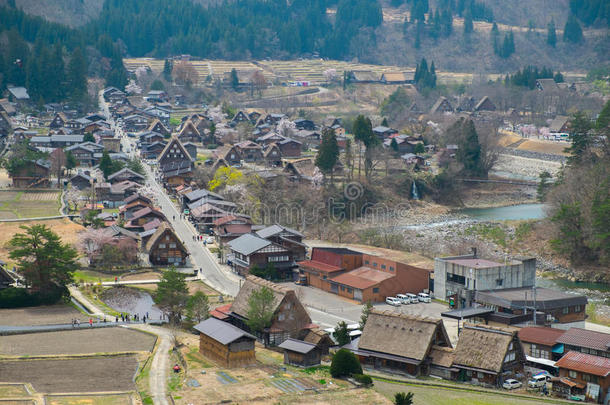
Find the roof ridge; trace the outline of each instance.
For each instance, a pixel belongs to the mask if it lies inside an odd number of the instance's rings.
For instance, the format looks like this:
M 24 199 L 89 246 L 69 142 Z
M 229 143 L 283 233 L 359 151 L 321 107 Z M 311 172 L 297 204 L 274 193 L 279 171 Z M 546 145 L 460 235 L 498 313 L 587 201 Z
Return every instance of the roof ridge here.
M 293 289 L 289 289 L 285 287 L 279 285 L 268 280 L 252 275 L 247 275 L 245 279 L 249 280 L 254 283 L 259 285 L 268 287 L 274 291 L 284 294 L 285 294 L 291 291 L 295 292 L 294 291 Z
M 440 324 L 441 319 L 432 318 L 415 315 L 396 312 L 389 310 L 381 310 L 374 308 L 371 311 L 372 314 L 395 317 L 396 318 L 400 318 L 408 320 L 414 320 L 434 324 Z

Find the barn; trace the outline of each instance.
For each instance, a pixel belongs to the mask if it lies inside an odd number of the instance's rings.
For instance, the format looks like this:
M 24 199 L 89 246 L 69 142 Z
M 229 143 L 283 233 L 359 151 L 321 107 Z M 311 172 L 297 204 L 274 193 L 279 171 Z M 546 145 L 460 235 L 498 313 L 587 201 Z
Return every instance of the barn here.
M 233 367 L 244 366 L 256 363 L 255 352 L 255 344 L 256 338 L 252 335 L 230 324 L 214 318 L 209 318 L 193 327 L 199 332 L 200 340 L 200 345 L 199 349 L 200 353 L 224 367 Z

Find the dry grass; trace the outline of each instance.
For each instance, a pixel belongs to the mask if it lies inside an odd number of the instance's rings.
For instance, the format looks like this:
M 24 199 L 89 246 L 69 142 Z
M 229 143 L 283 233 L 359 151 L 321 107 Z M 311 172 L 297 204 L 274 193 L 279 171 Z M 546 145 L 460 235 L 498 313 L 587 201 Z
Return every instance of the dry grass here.
M 23 230 L 19 227 L 25 225 L 30 226 L 38 223 L 46 225 L 61 237 L 63 242 L 76 245 L 79 240 L 78 234 L 84 230 L 84 227 L 69 220 L 69 219 L 64 218 L 62 219 L 58 219 L 39 221 L 27 221 L 15 223 L 11 222 L 6 222 L 0 223 L 0 257 L 4 258 L 8 256 L 8 251 L 5 244 L 12 238 L 15 233 L 23 232 Z
M 564 142 L 559 142 L 539 140 L 530 139 L 519 145 L 517 149 L 551 154 L 566 156 L 569 155 L 563 150 L 570 145 Z
M 513 132 L 508 131 L 500 130 L 500 132 L 503 136 L 500 138 L 498 142 L 500 146 L 505 147 L 512 144 L 517 142 L 523 138 L 519 135 Z
M 132 402 L 130 395 L 126 394 L 110 394 L 108 395 L 85 395 L 63 396 L 45 396 L 45 404 L 50 405 L 120 405 L 131 404 Z
M 30 396 L 27 390 L 23 384 L 4 384 L 0 383 L 0 398 L 9 398 L 26 397 Z
M 60 304 L 58 305 L 44 306 L 13 309 L 0 309 L 0 324 L 8 326 L 40 325 L 63 324 L 70 324 L 72 319 L 76 318 L 85 323 L 89 318 L 78 311 L 73 307 L 68 305 Z

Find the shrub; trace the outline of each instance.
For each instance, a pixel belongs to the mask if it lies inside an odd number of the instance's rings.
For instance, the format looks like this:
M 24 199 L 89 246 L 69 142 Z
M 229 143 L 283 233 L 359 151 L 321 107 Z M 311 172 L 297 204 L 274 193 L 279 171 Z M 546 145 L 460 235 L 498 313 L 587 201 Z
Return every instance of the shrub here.
M 340 349 L 333 357 L 331 364 L 330 369 L 331 376 L 336 378 L 339 377 L 350 376 L 353 374 L 362 374 L 362 369 L 360 364 L 356 356 L 350 351 L 346 349 Z
M 369 375 L 363 374 L 353 374 L 352 378 L 353 377 L 358 383 L 365 385 L 372 385 L 373 383 L 372 379 Z
M 26 288 L 20 288 L 10 287 L 0 291 L 0 308 L 19 308 L 32 306 L 49 305 L 58 303 L 63 297 L 69 297 L 69 293 L 66 287 L 52 290 L 49 294 L 43 295 L 36 293 L 30 293 Z

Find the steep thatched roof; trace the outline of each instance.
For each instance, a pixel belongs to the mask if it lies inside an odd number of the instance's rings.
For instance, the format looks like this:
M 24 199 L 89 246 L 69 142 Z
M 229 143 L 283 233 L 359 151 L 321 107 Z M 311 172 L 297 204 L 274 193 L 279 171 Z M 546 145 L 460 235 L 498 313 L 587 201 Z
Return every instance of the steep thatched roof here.
M 232 312 L 242 317 L 247 318 L 247 313 L 249 308 L 248 301 L 253 291 L 257 290 L 265 286 L 269 288 L 273 293 L 274 297 L 274 301 L 273 304 L 276 311 L 277 309 L 287 293 L 292 290 L 283 287 L 271 282 L 255 276 L 248 275 L 245 282 L 240 289 L 231 307 Z
M 149 252 L 161 237 L 168 231 L 173 233 L 171 226 L 166 222 L 162 222 L 155 232 L 148 241 L 146 245 L 146 251 Z M 178 238 L 175 234 L 175 238 L 177 242 L 177 247 L 184 251 L 187 251 L 179 237 Z
M 444 347 L 434 345 L 431 349 L 429 355 L 432 359 L 431 364 L 435 366 L 449 368 L 452 366 L 454 359 L 454 348 Z
M 462 366 L 492 371 L 498 373 L 501 371 L 505 356 L 509 345 L 518 332 L 505 329 L 470 325 L 466 325 L 462 330 L 460 334 L 458 343 L 455 350 L 455 357 L 453 365 L 457 367 Z
M 434 343 L 451 345 L 443 323 L 441 319 L 423 318 L 395 312 L 372 310 L 368 318 L 358 345 L 358 349 L 385 353 L 421 361 L 425 359 Z M 436 342 L 438 334 L 445 342 Z

